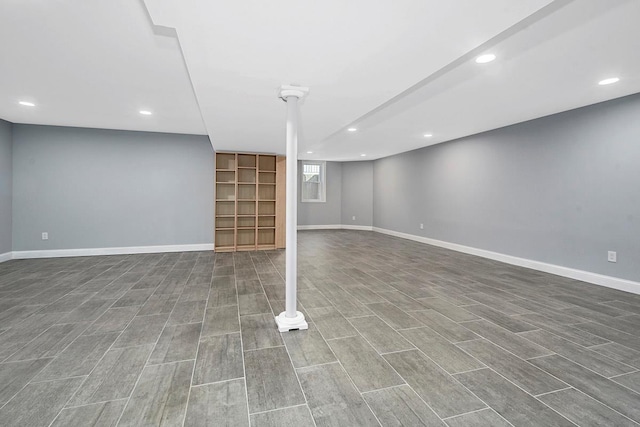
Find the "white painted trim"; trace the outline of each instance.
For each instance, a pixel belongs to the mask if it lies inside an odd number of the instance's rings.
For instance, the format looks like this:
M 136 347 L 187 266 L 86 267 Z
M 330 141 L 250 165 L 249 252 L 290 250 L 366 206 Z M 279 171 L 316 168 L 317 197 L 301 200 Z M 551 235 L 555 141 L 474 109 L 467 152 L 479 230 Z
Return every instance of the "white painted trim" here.
M 341 225 L 341 229 L 352 230 L 369 231 L 373 231 L 373 227 L 371 226 L 350 225 L 343 225 L 345 224 Z
M 298 225 L 297 228 L 299 230 L 323 230 L 340 229 L 343 227 L 342 226 L 338 224 L 334 224 L 336 225 Z
M 3 262 L 10 260 L 13 258 L 13 254 L 12 252 L 8 252 L 6 253 L 0 254 L 0 263 Z
M 334 224 L 332 225 L 298 225 L 297 228 L 299 230 L 328 230 L 343 229 L 352 230 L 369 231 L 373 231 L 373 227 L 371 226 L 348 225 L 340 224 Z
M 547 263 L 513 256 L 467 246 L 409 234 L 381 228 L 373 227 L 373 231 L 380 233 L 415 241 L 452 250 L 459 252 L 470 254 L 514 265 L 586 282 L 610 288 L 616 289 L 633 293 L 640 294 L 640 283 L 633 281 L 600 274 Z
M 202 251 L 214 251 L 214 244 L 188 244 L 186 245 L 172 245 L 150 246 L 124 247 L 98 248 L 69 249 L 49 250 L 19 251 L 12 252 L 12 259 L 50 258 L 63 257 L 71 257 L 109 255 L 132 254 L 179 252 Z

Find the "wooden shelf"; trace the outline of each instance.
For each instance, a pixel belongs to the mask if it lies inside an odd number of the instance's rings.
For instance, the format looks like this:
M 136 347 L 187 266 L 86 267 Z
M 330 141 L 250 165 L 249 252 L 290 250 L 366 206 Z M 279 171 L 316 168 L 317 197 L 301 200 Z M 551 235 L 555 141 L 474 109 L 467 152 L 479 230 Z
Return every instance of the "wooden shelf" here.
M 284 192 L 286 161 L 283 157 L 263 154 L 216 152 L 214 185 L 216 190 L 214 219 L 215 241 L 215 250 L 220 252 L 233 251 L 251 251 L 261 249 L 284 248 L 284 232 L 285 196 Z

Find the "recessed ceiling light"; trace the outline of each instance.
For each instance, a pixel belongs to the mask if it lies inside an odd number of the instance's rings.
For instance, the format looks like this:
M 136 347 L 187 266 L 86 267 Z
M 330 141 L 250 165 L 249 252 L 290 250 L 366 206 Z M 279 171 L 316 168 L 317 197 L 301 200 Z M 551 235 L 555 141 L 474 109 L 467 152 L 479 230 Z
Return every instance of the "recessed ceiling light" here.
M 609 78 L 599 81 L 598 85 L 607 85 L 611 84 L 616 83 L 620 80 L 618 77 L 611 77 L 613 78 Z
M 141 110 L 138 112 L 142 115 L 152 115 L 153 113 L 151 111 L 145 110 Z
M 24 106 L 33 107 L 35 106 L 35 104 L 31 102 L 25 101 L 19 101 L 19 104 Z
M 305 153 L 309 154 L 313 154 L 313 152 L 312 151 L 308 151 Z
M 366 156 L 366 154 L 362 154 L 359 156 L 364 157 Z
M 433 136 L 432 134 L 428 133 L 423 135 L 425 138 L 429 138 Z
M 357 128 L 353 127 L 351 127 L 347 129 L 349 132 L 356 132 L 357 130 Z
M 485 54 L 477 57 L 475 60 L 476 63 L 482 64 L 490 62 L 496 59 L 496 55 L 494 54 Z

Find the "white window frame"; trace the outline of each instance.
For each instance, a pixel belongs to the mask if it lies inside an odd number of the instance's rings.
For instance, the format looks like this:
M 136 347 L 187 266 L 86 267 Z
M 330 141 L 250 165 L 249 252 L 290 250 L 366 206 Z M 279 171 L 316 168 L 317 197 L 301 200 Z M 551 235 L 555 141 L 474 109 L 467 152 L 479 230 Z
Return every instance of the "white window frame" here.
M 300 183 L 301 187 L 300 196 L 303 203 L 326 203 L 326 162 L 322 161 L 307 161 L 303 160 L 301 163 Z M 308 199 L 304 197 L 304 192 L 303 190 L 305 181 L 304 180 L 304 165 L 316 165 L 320 166 L 320 199 Z

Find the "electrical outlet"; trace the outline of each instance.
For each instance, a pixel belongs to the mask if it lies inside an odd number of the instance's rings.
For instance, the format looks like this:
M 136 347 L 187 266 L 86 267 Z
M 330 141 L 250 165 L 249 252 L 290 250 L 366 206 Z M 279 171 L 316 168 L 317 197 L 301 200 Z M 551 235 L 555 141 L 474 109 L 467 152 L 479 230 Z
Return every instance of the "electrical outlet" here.
M 424 224 L 421 223 L 420 225 L 420 229 L 424 229 Z
M 356 216 L 352 216 L 352 220 L 355 221 L 356 220 Z
M 48 240 L 48 232 L 42 232 L 42 240 Z
M 613 251 L 608 251 L 608 262 L 616 263 L 617 261 L 617 252 Z

